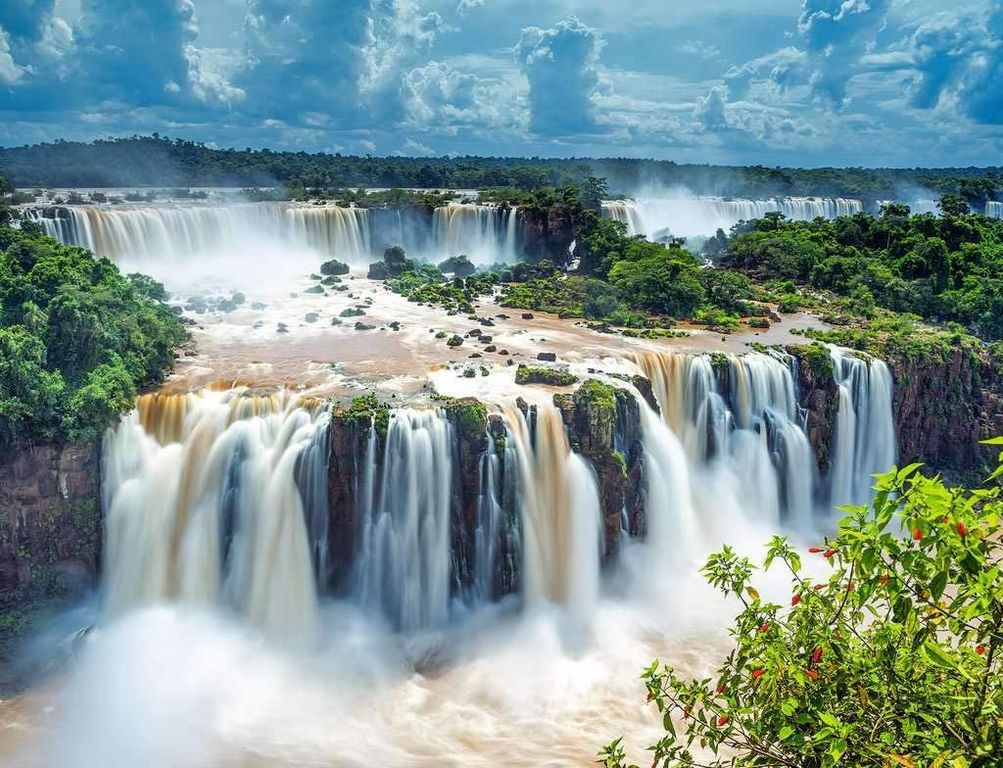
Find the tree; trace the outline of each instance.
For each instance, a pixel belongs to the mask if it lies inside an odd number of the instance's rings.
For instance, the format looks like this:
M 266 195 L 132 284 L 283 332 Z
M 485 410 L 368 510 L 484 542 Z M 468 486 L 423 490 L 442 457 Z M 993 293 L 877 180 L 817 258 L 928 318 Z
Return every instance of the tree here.
M 936 205 L 944 217 L 957 217 L 965 215 L 970 212 L 969 206 L 960 195 L 950 194 L 944 194 Z
M 691 254 L 679 248 L 670 248 L 638 239 L 630 242 L 622 260 L 615 263 L 609 271 L 609 281 L 616 291 L 618 296 L 627 306 L 662 315 L 676 318 L 691 317 L 704 300 L 705 293 L 700 277 L 700 268 Z
M 653 746 L 653 766 L 758 766 L 886 768 L 952 767 L 987 768 L 998 766 L 1003 749 L 1003 601 L 1000 485 L 971 490 L 949 488 L 938 478 L 927 478 L 913 465 L 878 477 L 873 507 L 851 507 L 835 538 L 808 549 L 829 576 L 811 578 L 802 566 L 802 558 L 785 538 L 775 537 L 767 549 L 763 570 L 779 567 L 788 573 L 792 585 L 789 603 L 773 603 L 756 591 L 753 565 L 727 547 L 710 558 L 702 571 L 710 583 L 743 606 L 730 631 L 736 642 L 714 679 L 684 680 L 669 666 L 656 662 L 642 673 L 650 702 L 662 713 L 665 736 Z M 622 739 L 602 750 L 599 761 L 611 768 L 627 764 Z M 709 756 L 694 755 L 693 744 L 699 744 Z M 995 483 L 1003 474 L 1003 463 L 990 479 Z

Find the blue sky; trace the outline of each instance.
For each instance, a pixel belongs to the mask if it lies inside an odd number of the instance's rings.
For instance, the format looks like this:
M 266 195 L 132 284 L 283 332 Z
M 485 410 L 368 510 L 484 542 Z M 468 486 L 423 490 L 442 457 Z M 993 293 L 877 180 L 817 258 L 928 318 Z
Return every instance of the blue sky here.
M 1003 0 L 582 0 L 1 0 L 0 5 L 0 145 L 154 132 L 229 146 L 416 155 L 472 154 L 634 156 L 673 159 L 681 162 L 922 166 L 1003 164 Z

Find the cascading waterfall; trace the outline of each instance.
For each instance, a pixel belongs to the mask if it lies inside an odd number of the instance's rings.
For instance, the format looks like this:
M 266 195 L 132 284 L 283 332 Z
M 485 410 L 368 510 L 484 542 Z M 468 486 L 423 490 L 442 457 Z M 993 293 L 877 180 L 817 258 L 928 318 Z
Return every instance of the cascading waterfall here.
M 840 198 L 798 197 L 772 198 L 756 200 L 701 196 L 672 198 L 642 198 L 624 201 L 606 201 L 602 204 L 604 216 L 627 223 L 629 235 L 640 235 L 657 240 L 670 236 L 712 236 L 719 228 L 727 232 L 738 222 L 761 218 L 768 212 L 781 212 L 789 219 L 809 221 L 819 217 L 831 219 L 863 211 L 861 200 Z
M 1003 219 L 1003 202 L 995 201 L 988 201 L 985 206 L 985 210 L 984 215 L 990 218 Z
M 25 207 L 25 217 L 40 224 L 49 235 L 66 244 L 84 247 L 113 261 L 139 265 L 180 264 L 223 254 L 241 254 L 248 248 L 271 244 L 275 249 L 302 248 L 358 266 L 369 264 L 375 253 L 391 245 L 401 245 L 414 254 L 438 260 L 446 256 L 466 255 L 474 262 L 484 264 L 517 260 L 518 209 L 514 207 L 457 203 L 437 208 L 432 213 L 432 240 L 412 220 L 405 221 L 400 211 L 392 211 L 394 221 L 388 228 L 386 220 L 378 226 L 365 208 L 281 203 L 236 203 L 223 205 L 191 204 Z
M 434 209 L 433 218 L 433 235 L 437 252 L 446 256 L 466 255 L 473 263 L 486 264 L 515 261 L 517 251 L 516 241 L 518 214 L 517 208 L 478 204 L 455 203 Z
M 526 414 L 514 406 L 506 410 L 508 440 L 514 444 L 520 481 L 523 537 L 522 546 L 525 600 L 530 607 L 546 601 L 565 606 L 576 618 L 585 619 L 596 605 L 599 591 L 599 566 L 601 550 L 601 514 L 595 477 L 586 460 L 571 451 L 560 414 L 554 406 L 539 407 Z
M 250 396 L 234 391 L 178 395 L 143 395 L 134 411 L 107 437 L 103 463 L 103 499 L 107 532 L 103 592 L 104 611 L 111 617 L 163 600 L 225 606 L 246 617 L 276 639 L 294 643 L 310 642 L 316 620 L 317 583 L 327 547 L 311 537 L 327 535 L 316 526 L 327 519 L 327 494 L 318 487 L 327 467 L 326 411 L 286 395 Z
M 846 504 L 866 504 L 871 501 L 872 475 L 890 470 L 896 461 L 896 439 L 891 407 L 892 397 L 892 378 L 886 363 L 876 359 L 862 359 L 849 350 L 833 347 L 831 353 L 839 394 L 839 402 L 834 440 L 830 482 L 831 502 L 834 506 Z
M 244 247 L 261 241 L 303 247 L 353 263 L 361 264 L 369 260 L 370 250 L 368 218 L 366 209 L 326 206 L 302 206 L 272 203 L 221 205 L 154 205 L 111 207 L 87 206 L 67 206 L 48 209 L 26 208 L 28 218 L 41 224 L 47 233 L 66 244 L 84 247 L 112 260 L 138 264 L 183 263 L 222 253 L 238 252 Z
M 396 629 L 413 630 L 443 624 L 448 619 L 450 596 L 450 518 L 453 457 L 452 429 L 445 415 L 439 410 L 420 411 L 401 409 L 391 412 L 383 450 L 379 446 L 375 429 L 371 430 L 365 465 L 361 510 L 362 530 L 356 562 L 356 594 L 363 604 L 381 611 Z
M 730 494 L 751 518 L 767 524 L 785 523 L 809 530 L 815 515 L 815 464 L 811 446 L 803 430 L 791 366 L 767 354 L 752 353 L 740 356 L 651 352 L 638 354 L 634 360 L 651 383 L 666 426 L 677 436 L 692 475 L 711 477 L 719 492 Z M 675 460 L 661 463 L 678 467 Z M 646 440 L 652 429 L 645 428 Z

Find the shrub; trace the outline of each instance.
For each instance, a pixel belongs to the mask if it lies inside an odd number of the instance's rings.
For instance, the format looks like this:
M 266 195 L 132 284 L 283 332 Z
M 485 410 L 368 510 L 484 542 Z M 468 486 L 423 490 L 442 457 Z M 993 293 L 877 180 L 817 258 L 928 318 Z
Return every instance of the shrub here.
M 808 550 L 830 568 L 828 578 L 808 579 L 800 556 L 784 538 L 774 537 L 767 550 L 763 570 L 779 567 L 791 576 L 791 599 L 783 605 L 764 599 L 754 587 L 754 566 L 727 547 L 710 558 L 702 570 L 709 583 L 743 605 L 730 630 L 736 644 L 713 679 L 683 680 L 672 667 L 655 661 L 642 675 L 650 701 L 663 716 L 665 735 L 652 748 L 654 766 L 851 766 L 865 768 L 937 766 L 996 767 L 1003 750 L 1003 580 L 999 575 L 1003 546 L 1000 542 L 1000 485 L 972 490 L 947 488 L 939 478 L 926 478 L 913 465 L 878 477 L 873 508 L 853 506 L 834 537 Z M 621 739 L 602 750 L 599 761 L 611 768 L 627 764 Z M 699 744 L 711 757 L 693 755 L 692 745 Z M 1003 463 L 991 479 L 1003 477 Z

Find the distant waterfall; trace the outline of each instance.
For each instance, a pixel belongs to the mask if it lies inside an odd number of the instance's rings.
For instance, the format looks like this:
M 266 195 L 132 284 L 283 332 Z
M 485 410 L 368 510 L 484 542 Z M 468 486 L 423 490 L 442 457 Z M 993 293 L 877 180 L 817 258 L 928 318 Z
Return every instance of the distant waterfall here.
M 402 245 L 411 255 L 437 262 L 449 256 L 465 255 L 478 264 L 516 261 L 518 253 L 518 208 L 492 205 L 456 203 L 406 216 L 399 210 L 288 203 L 178 204 L 172 203 L 112 206 L 83 205 L 24 208 L 25 217 L 40 224 L 49 235 L 66 244 L 84 247 L 113 261 L 146 268 L 183 264 L 227 255 L 241 257 L 250 252 L 284 253 L 290 249 L 305 249 L 325 258 L 334 258 L 362 267 L 391 245 Z
M 401 409 L 391 413 L 384 449 L 380 452 L 375 428 L 371 432 L 365 464 L 361 518 L 362 529 L 357 557 L 356 593 L 363 604 L 380 610 L 397 629 L 414 630 L 444 623 L 448 619 L 450 591 L 450 511 L 453 458 L 452 430 L 444 414 L 438 410 L 420 411 Z
M 362 265 L 370 259 L 369 228 L 366 209 L 326 206 L 302 206 L 271 203 L 220 205 L 196 204 L 187 205 L 99 206 L 74 206 L 26 209 L 28 217 L 42 225 L 46 233 L 69 245 L 78 245 L 117 262 L 142 263 L 179 263 L 237 252 L 247 246 L 270 242 L 277 253 L 289 246 L 312 249 L 323 255 Z
M 995 201 L 990 201 L 986 203 L 984 215 L 991 218 L 999 219 L 1003 219 L 1003 202 Z
M 840 394 L 832 455 L 831 480 L 831 499 L 833 505 L 870 503 L 873 474 L 889 471 L 896 462 L 896 439 L 892 414 L 892 377 L 886 364 L 876 359 L 861 359 L 848 350 L 833 348 L 831 353 Z
M 436 251 L 443 256 L 453 256 L 466 255 L 473 263 L 486 264 L 515 261 L 517 256 L 516 242 L 518 213 L 516 208 L 490 205 L 456 203 L 436 208 L 433 214 L 433 234 Z
M 718 197 L 681 197 L 677 198 L 640 198 L 636 200 L 602 202 L 604 216 L 628 223 L 628 234 L 641 235 L 653 240 L 660 240 L 670 236 L 712 236 L 719 228 L 727 232 L 738 222 L 762 218 L 768 212 L 780 212 L 790 219 L 806 221 L 821 217 L 831 219 L 863 211 L 861 200 L 841 198 L 793 197 L 758 199 L 734 199 Z
M 327 472 L 326 412 L 307 409 L 288 396 L 254 397 L 234 392 L 181 395 L 144 395 L 136 408 L 106 439 L 102 482 L 106 530 L 103 600 L 105 612 L 113 617 L 134 608 L 170 599 L 197 604 L 221 604 L 248 618 L 272 636 L 288 642 L 309 642 L 316 619 L 317 581 L 316 560 L 326 547 L 310 537 L 327 533 L 311 529 L 310 521 L 327 520 L 327 493 L 319 493 L 315 481 Z

